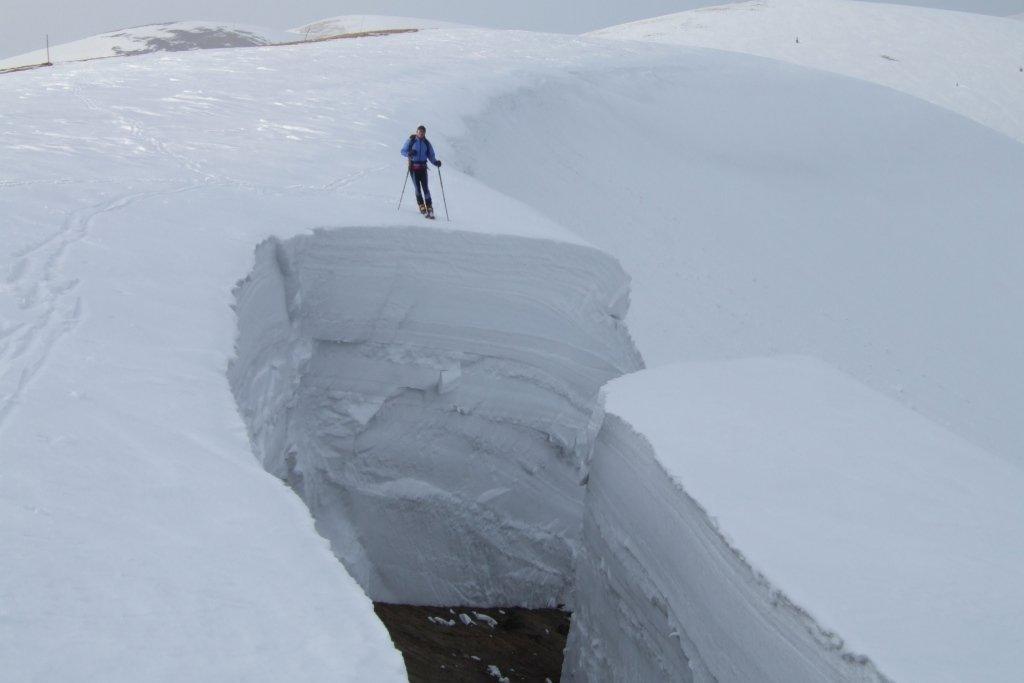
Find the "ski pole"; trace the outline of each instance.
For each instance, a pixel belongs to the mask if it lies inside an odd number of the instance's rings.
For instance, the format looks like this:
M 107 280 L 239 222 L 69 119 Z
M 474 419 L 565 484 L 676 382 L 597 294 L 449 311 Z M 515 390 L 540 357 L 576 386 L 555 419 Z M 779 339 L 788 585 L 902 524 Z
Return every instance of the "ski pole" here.
M 397 210 L 400 211 L 401 204 L 404 197 L 404 193 L 410 173 L 407 168 L 403 185 L 402 191 L 398 205 Z
M 442 196 L 445 208 L 446 216 L 447 221 L 450 222 L 450 217 L 448 213 L 443 181 L 443 176 L 441 172 L 440 166 L 437 166 L 441 188 L 442 190 Z

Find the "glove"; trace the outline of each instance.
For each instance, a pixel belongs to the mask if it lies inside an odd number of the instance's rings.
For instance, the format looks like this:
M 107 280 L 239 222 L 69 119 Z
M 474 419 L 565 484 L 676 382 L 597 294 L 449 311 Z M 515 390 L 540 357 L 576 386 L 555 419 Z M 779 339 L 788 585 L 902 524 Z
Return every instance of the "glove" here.
M 436 167 L 441 167 L 442 163 L 441 160 L 438 160 L 434 162 Z

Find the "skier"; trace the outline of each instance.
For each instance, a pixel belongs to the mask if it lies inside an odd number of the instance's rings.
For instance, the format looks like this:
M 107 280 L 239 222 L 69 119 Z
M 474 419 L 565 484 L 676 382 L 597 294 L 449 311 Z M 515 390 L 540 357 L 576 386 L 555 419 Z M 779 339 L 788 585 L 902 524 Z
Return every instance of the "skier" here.
M 432 201 L 428 185 L 427 162 L 433 163 L 437 167 L 441 166 L 442 162 L 436 159 L 434 149 L 425 136 L 426 130 L 425 126 L 419 125 L 415 134 L 412 134 L 402 147 L 401 154 L 408 158 L 409 172 L 414 184 L 416 196 L 420 211 L 425 217 L 431 219 L 435 218 L 432 206 Z

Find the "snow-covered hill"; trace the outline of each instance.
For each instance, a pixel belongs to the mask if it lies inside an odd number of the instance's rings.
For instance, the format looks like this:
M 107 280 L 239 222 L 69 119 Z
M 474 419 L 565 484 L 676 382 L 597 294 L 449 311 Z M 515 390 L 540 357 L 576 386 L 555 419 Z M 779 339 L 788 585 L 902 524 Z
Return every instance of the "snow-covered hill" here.
M 475 176 L 530 204 L 620 259 L 633 280 L 630 328 L 648 364 L 794 353 L 819 357 L 968 438 L 1020 463 L 1024 438 L 1018 417 L 1024 410 L 1024 397 L 1010 368 L 1024 368 L 1024 349 L 1015 342 L 1024 325 L 1024 280 L 1017 256 L 1024 247 L 1024 193 L 1020 192 L 1024 146 L 962 117 L 889 89 L 770 61 L 722 58 L 714 76 L 696 73 L 703 52 L 681 51 L 675 72 L 622 68 L 593 77 L 553 79 L 492 102 L 459 146 L 460 159 Z
M 556 602 L 577 579 L 568 559 L 585 550 L 583 494 L 595 432 L 604 430 L 596 384 L 639 366 L 620 318 L 648 363 L 798 352 L 823 358 L 903 405 L 894 412 L 869 410 L 883 400 L 860 387 L 855 413 L 814 402 L 828 387 L 812 381 L 799 396 L 840 424 L 848 413 L 876 459 L 903 458 L 905 445 L 872 418 L 916 411 L 1008 456 L 1020 452 L 1023 278 L 1016 262 L 1022 244 L 1024 146 L 945 110 L 877 85 L 742 54 L 524 32 L 440 29 L 380 38 L 309 43 L 256 50 L 215 50 L 74 63 L 0 77 L 5 144 L 0 150 L 0 360 L 0 661 L 12 679 L 199 680 L 399 680 L 403 667 L 367 598 L 481 595 L 530 604 Z M 895 661 L 924 678 L 939 663 L 950 680 L 1014 681 L 1020 671 L 986 629 L 1020 614 L 1023 559 L 1007 541 L 1024 533 L 1024 508 L 1011 499 L 998 532 L 946 510 L 951 555 L 1002 553 L 1010 569 L 983 583 L 945 585 L 953 638 L 887 642 L 842 607 L 885 614 L 888 595 L 920 580 L 913 566 L 874 557 L 864 584 L 845 591 L 793 591 L 777 565 L 755 559 L 732 583 L 741 599 L 753 591 L 778 640 L 749 639 L 749 621 L 733 620 L 728 644 L 679 650 L 694 634 L 665 629 L 651 657 L 690 656 L 720 682 L 743 679 L 729 661 L 786 660 L 778 649 L 798 640 L 811 661 L 838 661 L 850 679 L 875 680 Z M 817 475 L 791 478 L 785 506 L 759 508 L 743 520 L 744 534 L 793 537 L 806 519 L 827 519 L 835 502 L 816 495 L 826 477 L 829 490 L 878 490 L 865 509 L 863 534 L 899 515 L 906 528 L 933 539 L 935 520 L 910 504 L 930 497 L 930 477 L 902 467 L 876 479 L 869 470 L 817 467 L 813 449 L 785 450 L 792 471 Z M 410 202 L 395 211 L 406 173 L 397 149 L 417 123 L 425 123 L 441 158 L 452 223 L 427 224 Z M 710 528 L 700 499 L 679 522 L 678 487 L 662 475 L 645 480 L 667 495 L 639 502 L 677 515 L 633 538 L 674 552 L 687 524 Z M 1013 490 L 1024 474 L 930 425 L 936 451 Z M 663 401 L 674 436 L 688 433 L 700 390 L 662 391 L 645 382 L 643 401 Z M 986 504 L 991 491 L 965 484 L 965 509 Z M 934 606 L 910 600 L 901 613 L 921 624 Z M 624 523 L 646 508 L 627 500 L 616 508 Z M 728 393 L 703 395 L 733 418 Z M 642 615 L 669 614 L 651 592 Z M 659 446 L 654 472 L 680 455 Z M 809 638 L 795 614 L 811 614 L 817 638 Z M 859 551 L 836 538 L 829 559 Z M 445 200 L 432 175 L 439 216 Z
M 294 40 L 295 36 L 285 32 L 247 25 L 202 21 L 188 21 L 154 24 L 124 29 L 50 47 L 50 60 L 55 63 L 159 52 L 185 51 L 203 49 L 258 46 Z M 0 60 L 0 69 L 4 69 L 46 62 L 47 53 L 44 49 Z
M 917 7 L 859 2 L 852 0 L 755 0 L 704 8 L 603 29 L 590 35 L 619 40 L 638 40 L 722 49 L 759 55 L 867 80 L 899 90 L 950 109 L 1024 142 L 1024 28 L 1024 23 L 1007 21 L 1003 18 Z
M 466 25 L 429 19 L 384 15 L 343 15 L 320 20 L 292 29 L 291 33 L 297 34 L 305 39 L 319 39 L 348 34 L 381 31 L 391 31 L 409 29 L 466 28 Z

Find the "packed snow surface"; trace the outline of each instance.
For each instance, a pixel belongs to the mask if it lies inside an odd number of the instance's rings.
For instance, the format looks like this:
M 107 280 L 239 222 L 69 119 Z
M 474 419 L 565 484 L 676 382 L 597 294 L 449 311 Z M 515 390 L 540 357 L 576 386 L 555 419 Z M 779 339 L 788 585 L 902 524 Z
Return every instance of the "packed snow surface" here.
M 858 2 L 854 0 L 753 0 L 746 2 L 703 8 L 603 29 L 589 35 L 606 38 L 647 41 L 722 49 L 759 55 L 863 79 L 896 89 L 950 109 L 1024 142 L 1024 36 L 1024 23 L 1008 21 L 1001 17 L 897 5 Z
M 167 52 L 236 47 L 262 46 L 296 39 L 286 32 L 254 26 L 203 21 L 186 21 L 147 25 L 124 29 L 50 47 L 50 60 L 54 63 L 145 54 L 155 52 Z M 46 62 L 47 53 L 44 49 L 1 60 L 0 69 Z
M 427 29 L 439 29 L 468 28 L 467 25 L 430 19 L 396 16 L 359 14 L 361 15 L 345 15 L 319 20 L 290 30 L 290 32 L 309 39 L 326 38 L 342 35 L 367 32 L 412 29 L 422 30 Z
M 554 606 L 568 601 L 582 518 L 582 480 L 603 414 L 597 394 L 604 381 L 642 366 L 621 321 L 627 307 L 628 279 L 613 259 L 590 248 L 536 239 L 416 229 L 348 228 L 261 245 L 254 272 L 238 290 L 239 342 L 230 378 L 258 454 L 267 469 L 291 484 L 309 504 L 321 532 L 373 600 L 401 604 Z
M 607 387 L 607 416 L 595 449 L 587 496 L 584 544 L 567 665 L 575 680 L 668 680 L 676 672 L 692 672 L 692 680 L 747 681 L 897 680 L 908 681 L 1018 681 L 1024 607 L 1024 547 L 1016 539 L 1024 538 L 1024 473 L 816 360 L 800 358 L 669 365 L 616 379 Z

